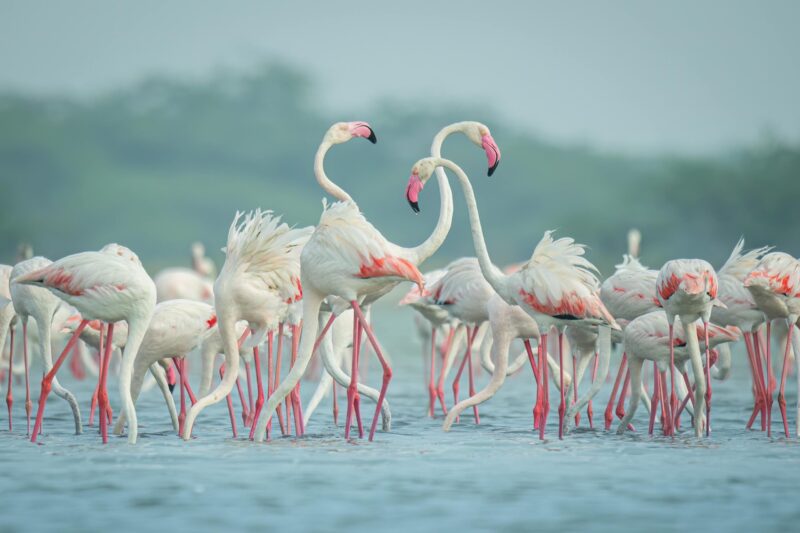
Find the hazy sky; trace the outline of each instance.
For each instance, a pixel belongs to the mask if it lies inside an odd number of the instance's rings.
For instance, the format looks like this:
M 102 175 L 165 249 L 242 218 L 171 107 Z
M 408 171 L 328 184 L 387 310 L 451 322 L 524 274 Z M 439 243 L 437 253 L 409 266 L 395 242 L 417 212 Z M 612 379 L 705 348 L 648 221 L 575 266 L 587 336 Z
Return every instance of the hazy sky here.
M 227 2 L 181 1 L 92 2 L 71 0 L 67 2 L 0 1 L 0 87 L 26 91 L 88 95 L 130 83 L 150 73 L 170 73 L 180 76 L 204 76 L 221 66 L 244 67 L 267 58 L 280 58 L 304 68 L 318 83 L 321 108 L 367 120 L 370 106 L 383 99 L 487 104 L 520 127 L 557 139 L 585 142 L 612 149 L 704 152 L 755 140 L 768 129 L 784 138 L 800 141 L 800 1 L 759 1 L 579 2 L 423 1 Z

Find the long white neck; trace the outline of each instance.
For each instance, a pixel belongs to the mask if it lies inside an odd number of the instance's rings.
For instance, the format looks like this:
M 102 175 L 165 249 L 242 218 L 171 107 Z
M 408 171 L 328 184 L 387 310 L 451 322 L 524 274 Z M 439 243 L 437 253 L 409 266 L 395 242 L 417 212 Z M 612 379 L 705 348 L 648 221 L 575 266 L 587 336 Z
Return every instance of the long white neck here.
M 437 163 L 453 171 L 461 184 L 467 206 L 475 251 L 483 276 L 498 294 L 507 301 L 511 299 L 507 285 L 507 278 L 492 262 L 489 256 L 483 233 L 474 192 L 468 177 L 460 167 L 450 160 L 438 158 Z
M 119 378 L 119 390 L 124 414 L 128 422 L 128 443 L 135 444 L 138 436 L 138 422 L 133 401 L 131 387 L 135 359 L 146 333 L 152 316 L 152 311 L 141 316 L 128 320 L 128 336 L 122 354 Z
M 327 152 L 333 144 L 324 139 L 319 147 L 315 156 L 314 167 L 315 176 L 319 184 L 326 193 L 340 201 L 354 202 L 351 196 L 340 187 L 330 180 L 327 176 L 324 169 L 324 159 Z
M 446 175 L 442 167 L 437 167 L 436 173 L 440 194 L 440 211 L 436 226 L 430 236 L 422 243 L 412 249 L 416 256 L 418 265 L 431 256 L 440 248 L 448 234 L 452 224 L 453 208 L 452 192 Z M 441 158 L 441 148 L 444 141 L 452 133 L 463 132 L 464 122 L 449 125 L 438 132 L 432 141 L 431 152 L 432 157 Z

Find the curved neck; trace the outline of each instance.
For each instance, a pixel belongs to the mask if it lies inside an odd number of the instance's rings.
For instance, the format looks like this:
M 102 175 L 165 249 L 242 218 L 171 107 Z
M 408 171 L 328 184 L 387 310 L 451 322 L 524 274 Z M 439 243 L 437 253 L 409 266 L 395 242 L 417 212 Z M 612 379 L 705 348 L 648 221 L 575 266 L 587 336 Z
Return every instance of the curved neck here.
M 354 202 L 351 196 L 341 188 L 330 180 L 327 176 L 324 169 L 324 159 L 327 152 L 333 144 L 324 139 L 319 147 L 315 156 L 314 167 L 315 176 L 319 184 L 326 193 L 340 201 Z
M 436 225 L 432 233 L 424 242 L 412 249 L 417 256 L 417 264 L 421 264 L 426 259 L 433 255 L 442 245 L 452 225 L 453 209 L 452 192 L 446 175 L 442 167 L 437 167 L 436 173 L 440 194 L 440 211 Z M 441 158 L 441 148 L 444 141 L 449 135 L 458 132 L 463 132 L 464 123 L 456 123 L 445 127 L 437 133 L 432 142 L 431 157 Z
M 492 262 L 489 256 L 483 233 L 474 192 L 469 179 L 461 168 L 451 161 L 439 158 L 437 164 L 444 166 L 453 171 L 461 184 L 464 194 L 467 207 L 475 252 L 483 275 L 486 280 L 501 297 L 508 301 L 510 296 L 506 287 L 507 278 Z

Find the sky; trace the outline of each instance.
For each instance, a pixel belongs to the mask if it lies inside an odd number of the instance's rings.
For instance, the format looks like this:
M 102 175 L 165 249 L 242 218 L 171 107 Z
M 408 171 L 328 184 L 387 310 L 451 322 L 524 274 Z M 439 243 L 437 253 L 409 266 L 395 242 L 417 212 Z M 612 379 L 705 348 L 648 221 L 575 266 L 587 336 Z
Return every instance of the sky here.
M 369 120 L 369 110 L 383 101 L 450 103 L 487 107 L 517 128 L 554 140 L 631 153 L 709 153 L 759 141 L 767 134 L 792 142 L 800 142 L 800 53 L 800 1 L 586 1 L 536 2 L 405 0 L 401 2 L 354 1 L 319 2 L 101 1 L 40 2 L 0 0 L 0 90 L 90 98 L 157 73 L 200 80 L 223 68 L 246 69 L 266 60 L 282 60 L 307 72 L 316 83 L 319 108 L 334 115 Z

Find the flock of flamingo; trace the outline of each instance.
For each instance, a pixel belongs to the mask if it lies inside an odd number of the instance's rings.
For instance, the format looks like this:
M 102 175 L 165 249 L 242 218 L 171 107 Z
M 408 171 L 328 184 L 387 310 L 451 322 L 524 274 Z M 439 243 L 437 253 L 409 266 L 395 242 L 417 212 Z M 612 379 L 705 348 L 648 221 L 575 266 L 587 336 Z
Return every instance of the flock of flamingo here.
M 775 389 L 785 435 L 789 437 L 785 392 L 791 362 L 800 349 L 794 327 L 800 316 L 800 260 L 765 247 L 745 252 L 741 240 L 718 272 L 703 259 L 671 259 L 658 271 L 645 268 L 638 259 L 639 233 L 629 232 L 629 250 L 614 274 L 601 283 L 581 244 L 546 231 L 527 261 L 500 270 L 488 255 L 476 201 L 468 176 L 458 165 L 440 155 L 445 138 L 459 132 L 486 153 L 490 177 L 500 163 L 500 150 L 485 124 L 469 121 L 448 125 L 434 136 L 430 156 L 413 164 L 405 198 L 416 213 L 424 186 L 435 173 L 440 193 L 440 211 L 434 232 L 417 247 L 405 248 L 388 241 L 362 214 L 353 198 L 326 175 L 323 162 L 330 147 L 361 137 L 376 142 L 372 128 L 365 122 L 335 123 L 325 134 L 314 160 L 315 179 L 334 203 L 325 202 L 317 227 L 292 228 L 269 210 L 237 213 L 228 231 L 224 265 L 218 275 L 200 244 L 192 248 L 193 268 L 170 268 L 151 278 L 134 252 L 119 243 L 53 260 L 28 256 L 12 266 L 0 265 L 0 339 L 9 427 L 12 431 L 13 384 L 24 373 L 27 431 L 33 443 L 43 434 L 44 411 L 51 390 L 70 405 L 77 434 L 82 432 L 81 410 L 75 396 L 58 382 L 57 373 L 71 355 L 69 367 L 79 377 L 89 370 L 99 377 L 90 405 L 89 425 L 97 415 L 102 442 L 107 443 L 109 429 L 135 443 L 138 435 L 136 400 L 144 387 L 155 385 L 162 391 L 175 431 L 187 441 L 205 407 L 226 400 L 233 437 L 238 437 L 236 404 L 251 441 L 269 439 L 276 418 L 282 435 L 302 436 L 313 412 L 332 391 L 334 420 L 338 423 L 337 384 L 346 388 L 345 439 L 355 423 L 359 438 L 373 439 L 380 418 L 384 432 L 392 425 L 387 395 L 393 372 L 371 325 L 370 305 L 405 281 L 415 284 L 400 303 L 414 308 L 425 354 L 429 417 L 442 410 L 446 432 L 468 408 L 479 424 L 479 405 L 493 397 L 507 378 L 529 364 L 537 386 L 532 426 L 544 440 L 550 406 L 550 379 L 558 392 L 558 434 L 561 439 L 586 415 L 593 428 L 593 400 L 608 376 L 613 343 L 622 345 L 623 355 L 604 414 L 605 430 L 619 417 L 618 434 L 633 429 L 632 419 L 641 401 L 649 412 L 649 434 L 658 422 L 664 435 L 671 436 L 681 430 L 681 414 L 687 412 L 697 438 L 711 431 L 712 379 L 726 379 L 731 367 L 730 343 L 744 339 L 751 376 L 754 405 L 747 429 L 759 418 L 761 429 L 771 435 Z M 452 226 L 453 200 L 446 170 L 456 177 L 465 196 L 476 257 L 458 259 L 443 269 L 422 273 L 418 267 L 438 250 Z M 29 339 L 36 345 L 44 369 L 34 423 L 29 376 Z M 300 384 L 317 352 L 324 369 L 305 410 L 301 401 Z M 383 373 L 380 388 L 371 388 L 359 380 L 367 349 L 376 355 Z M 107 390 L 112 359 L 116 351 L 120 404 L 116 422 Z M 189 383 L 188 360 L 199 357 L 202 370 L 197 395 Z M 377 406 L 366 429 L 360 412 L 363 395 Z M 475 390 L 475 367 L 478 363 L 492 375 L 483 389 Z M 772 335 L 783 354 L 780 378 L 773 370 Z M 453 403 L 449 408 L 443 384 L 454 366 Z M 459 401 L 459 382 L 466 370 L 470 396 Z M 652 396 L 644 375 L 646 361 L 652 361 Z M 580 396 L 577 390 L 590 368 L 590 387 Z M 524 349 L 509 362 L 512 344 L 520 340 Z M 53 362 L 53 345 L 69 338 Z M 179 386 L 180 410 L 176 409 L 171 390 Z M 285 342 L 291 355 L 281 374 Z

